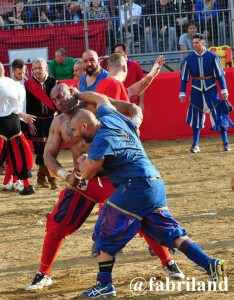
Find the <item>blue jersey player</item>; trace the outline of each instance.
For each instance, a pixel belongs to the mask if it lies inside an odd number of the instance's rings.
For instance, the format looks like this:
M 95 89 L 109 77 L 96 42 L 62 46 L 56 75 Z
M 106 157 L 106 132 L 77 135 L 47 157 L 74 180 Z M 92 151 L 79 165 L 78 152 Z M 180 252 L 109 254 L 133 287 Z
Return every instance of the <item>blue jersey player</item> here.
M 149 160 L 138 137 L 135 124 L 116 110 L 110 103 L 107 96 L 95 94 L 92 98 L 92 92 L 79 93 L 78 99 L 97 104 L 97 117 L 90 111 L 83 109 L 76 111 L 71 118 L 71 126 L 74 136 L 80 136 L 87 142 L 91 143 L 89 154 L 82 155 L 78 160 L 80 173 L 76 175 L 88 179 L 94 176 L 102 167 L 116 189 L 104 207 L 94 229 L 93 239 L 95 240 L 98 253 L 99 272 L 97 276 L 97 284 L 82 295 L 86 297 L 99 297 L 115 295 L 116 291 L 112 281 L 112 271 L 115 254 L 127 244 L 136 234 L 140 230 L 157 242 L 170 248 L 176 247 L 191 260 L 206 270 L 214 282 L 219 282 L 224 275 L 224 261 L 219 259 L 212 259 L 192 240 L 188 237 L 186 232 L 171 215 L 168 209 L 164 184 L 159 172 Z

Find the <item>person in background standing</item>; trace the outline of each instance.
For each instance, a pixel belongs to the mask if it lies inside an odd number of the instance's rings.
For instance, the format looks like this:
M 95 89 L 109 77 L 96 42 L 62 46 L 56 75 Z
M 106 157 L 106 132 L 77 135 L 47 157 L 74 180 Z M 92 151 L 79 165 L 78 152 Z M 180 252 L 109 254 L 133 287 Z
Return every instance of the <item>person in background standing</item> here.
M 27 113 L 31 114 L 37 117 L 35 123 L 28 123 L 29 127 L 29 136 L 33 143 L 34 151 L 36 158 L 36 163 L 39 167 L 37 175 L 37 184 L 45 189 L 49 187 L 46 177 L 47 177 L 50 184 L 51 189 L 53 190 L 58 188 L 57 179 L 45 166 L 43 157 L 45 145 L 47 141 L 48 137 L 49 131 L 50 126 L 56 112 L 55 106 L 54 105 L 50 98 L 50 93 L 52 89 L 57 83 L 56 79 L 48 75 L 47 70 L 47 66 L 46 61 L 42 58 L 37 58 L 32 61 L 32 65 L 33 77 L 29 79 L 25 82 L 26 92 L 26 101 L 27 99 L 26 109 Z
M 228 98 L 228 92 L 224 72 L 219 59 L 217 55 L 211 52 L 206 49 L 205 38 L 201 33 L 196 33 L 193 38 L 193 44 L 194 52 L 188 55 L 184 60 L 181 67 L 180 84 L 180 91 L 179 98 L 181 103 L 185 102 L 187 82 L 188 82 L 192 76 L 192 86 L 189 106 L 187 116 L 187 124 L 191 126 L 193 130 L 193 143 L 190 149 L 191 153 L 196 153 L 200 152 L 199 143 L 199 139 L 201 130 L 204 126 L 206 113 L 210 115 L 211 125 L 213 126 L 218 123 L 219 101 L 219 95 L 216 83 L 217 80 L 218 82 L 223 100 Z M 221 127 L 220 133 L 222 138 L 224 151 L 229 151 L 231 150 L 228 139 L 227 132 L 227 128 Z
M 10 172 L 19 179 L 23 180 L 24 188 L 18 193 L 21 195 L 30 195 L 35 193 L 35 189 L 30 183 L 29 179 L 32 175 L 31 173 L 31 169 L 33 165 L 33 159 L 32 155 L 31 150 L 25 137 L 22 133 L 20 128 L 19 107 L 19 94 L 17 86 L 15 82 L 11 79 L 5 76 L 5 71 L 3 65 L 0 63 L 0 134 L 0 165 L 2 165 L 6 160 L 8 164 Z M 5 185 L 7 182 L 2 183 Z
M 20 118 L 21 132 L 23 133 L 26 138 L 27 136 L 27 132 L 28 128 L 27 123 L 30 122 L 34 122 L 35 120 L 35 116 L 30 115 L 26 114 L 26 93 L 24 83 L 25 69 L 25 65 L 23 60 L 21 59 L 15 59 L 12 63 L 12 78 L 15 82 L 18 90 L 19 96 L 19 114 L 18 114 Z M 24 189 L 24 185 L 21 182 L 17 175 L 13 175 L 13 183 L 11 180 L 13 173 L 12 175 L 12 171 L 10 168 L 8 162 L 6 165 L 5 172 L 4 183 L 7 183 L 3 185 L 2 190 L 8 190 L 21 191 Z

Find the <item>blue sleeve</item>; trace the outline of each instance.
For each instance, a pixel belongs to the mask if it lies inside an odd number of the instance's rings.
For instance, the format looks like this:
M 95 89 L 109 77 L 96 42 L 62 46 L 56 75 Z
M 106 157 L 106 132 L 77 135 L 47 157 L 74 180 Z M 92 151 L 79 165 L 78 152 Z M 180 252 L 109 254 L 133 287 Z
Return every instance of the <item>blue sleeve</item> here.
M 227 87 L 225 78 L 224 74 L 225 75 L 224 71 L 221 64 L 220 60 L 216 54 L 214 69 L 215 76 L 217 79 L 219 83 L 220 89 L 223 90 L 223 89 L 227 89 Z
M 180 77 L 180 92 L 182 93 L 186 93 L 187 82 L 190 80 L 190 70 L 189 65 L 187 61 L 187 59 L 185 59 L 182 63 Z
M 95 137 L 91 145 L 88 155 L 88 159 L 93 160 L 99 160 L 103 159 L 108 155 L 113 155 L 113 152 L 110 143 L 104 138 L 98 136 L 96 137 Z

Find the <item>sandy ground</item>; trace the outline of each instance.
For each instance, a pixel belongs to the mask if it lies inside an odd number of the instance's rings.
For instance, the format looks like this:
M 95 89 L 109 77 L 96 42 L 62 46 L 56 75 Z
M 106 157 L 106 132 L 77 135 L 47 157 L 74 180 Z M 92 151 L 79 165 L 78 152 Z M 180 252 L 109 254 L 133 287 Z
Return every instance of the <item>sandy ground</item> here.
M 229 152 L 223 152 L 219 137 L 201 138 L 201 154 L 191 154 L 188 150 L 191 144 L 191 139 L 164 141 L 151 141 L 144 144 L 149 155 L 153 162 L 160 170 L 167 189 L 169 206 L 174 215 L 186 229 L 194 240 L 211 256 L 222 258 L 226 261 L 226 268 L 228 279 L 228 291 L 189 291 L 184 288 L 180 291 L 155 291 L 156 283 L 153 290 L 141 295 L 133 295 L 130 289 L 130 282 L 137 277 L 142 277 L 149 283 L 150 277 L 155 277 L 165 285 L 165 277 L 159 259 L 150 256 L 145 243 L 141 237 L 137 236 L 125 247 L 123 254 L 118 256 L 113 273 L 114 282 L 117 289 L 117 299 L 184 299 L 188 300 L 205 299 L 234 299 L 234 195 L 229 188 L 230 175 L 234 169 L 233 163 L 234 157 L 234 135 L 230 137 L 233 151 Z M 37 189 L 35 195 L 23 197 L 13 192 L 0 192 L 0 300 L 11 299 L 79 299 L 82 292 L 94 284 L 97 270 L 96 259 L 89 256 L 92 243 L 91 236 L 94 224 L 97 218 L 97 209 L 95 208 L 86 222 L 79 231 L 66 239 L 57 257 L 52 270 L 53 285 L 38 292 L 28 292 L 24 289 L 30 282 L 38 269 L 42 244 L 45 231 L 45 214 L 51 211 L 57 200 L 59 190 L 53 191 L 38 188 L 35 183 L 37 167 L 35 167 L 32 181 Z M 174 258 L 186 276 L 186 282 L 191 282 L 191 277 L 195 278 L 196 282 L 209 280 L 206 274 L 179 252 Z M 72 162 L 69 150 L 62 150 L 59 159 L 66 168 L 71 167 Z M 38 221 L 42 221 L 43 225 L 38 225 Z M 60 181 L 61 189 L 64 185 Z

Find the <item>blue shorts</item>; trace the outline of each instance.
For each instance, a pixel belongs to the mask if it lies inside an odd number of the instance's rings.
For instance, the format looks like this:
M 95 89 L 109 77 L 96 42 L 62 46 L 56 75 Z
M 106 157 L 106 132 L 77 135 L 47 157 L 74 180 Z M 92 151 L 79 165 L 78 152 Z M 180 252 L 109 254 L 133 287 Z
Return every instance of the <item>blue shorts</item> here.
M 134 216 L 140 219 L 142 219 L 155 209 L 167 206 L 166 196 L 166 192 L 164 184 L 162 179 L 152 178 L 154 179 L 130 179 L 126 182 L 121 184 L 110 197 L 108 202 L 109 202 L 118 209 L 121 210 L 127 214 Z
M 93 239 L 95 241 L 97 253 L 101 250 L 114 256 L 118 251 L 125 247 L 125 246 L 138 232 L 140 230 L 145 234 L 155 241 L 169 248 L 173 248 L 175 239 L 179 237 L 187 235 L 187 232 L 179 226 L 178 222 L 173 218 L 168 210 L 156 210 L 149 213 L 142 221 L 133 216 L 120 211 L 108 204 L 105 205 L 94 228 Z

